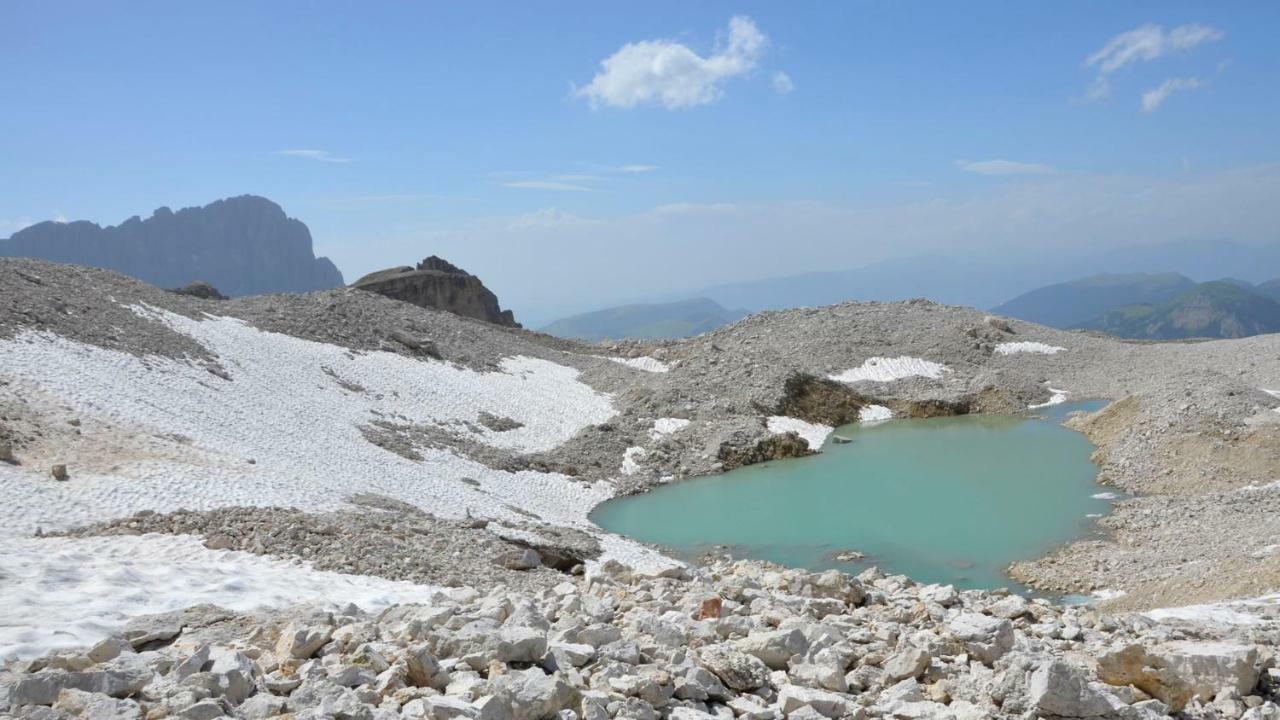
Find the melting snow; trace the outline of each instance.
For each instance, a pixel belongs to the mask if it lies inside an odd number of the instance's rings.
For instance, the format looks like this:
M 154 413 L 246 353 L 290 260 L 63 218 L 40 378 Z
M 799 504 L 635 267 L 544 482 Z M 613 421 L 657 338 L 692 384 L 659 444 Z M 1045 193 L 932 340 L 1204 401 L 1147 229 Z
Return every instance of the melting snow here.
M 1067 399 L 1068 391 L 1049 388 L 1051 395 L 1050 399 L 1043 403 L 1029 405 L 1028 409 L 1037 409 L 1056 405 L 1064 403 Z
M 834 430 L 832 426 L 810 423 L 799 419 L 783 416 L 772 416 L 767 419 L 767 429 L 774 434 L 784 434 L 790 432 L 794 432 L 807 442 L 810 449 L 815 451 L 820 450 L 827 438 Z
M 55 650 L 87 645 L 120 630 L 131 617 L 177 610 L 207 602 L 235 611 L 251 611 L 266 607 L 282 607 L 302 602 L 338 605 L 353 603 L 372 613 L 395 603 L 428 602 L 437 589 L 412 583 L 314 570 L 307 564 L 227 550 L 208 550 L 193 536 L 153 535 L 82 538 L 11 539 L 0 546 L 0 617 L 0 661 L 39 656 Z M 23 620 L 39 617 L 38 624 Z
M 649 434 L 651 439 L 657 440 L 665 436 L 676 432 L 686 427 L 690 424 L 690 420 L 679 418 L 658 418 L 654 423 L 654 425 Z
M 620 470 L 623 475 L 634 475 L 640 468 L 639 462 L 647 456 L 647 452 L 643 447 L 637 446 L 632 446 L 625 450 Z
M 1112 492 L 1102 492 L 1091 495 L 1091 498 L 1095 499 L 1104 500 L 1115 500 L 1119 498 L 1119 494 Z
M 918 358 L 903 356 L 894 358 L 874 357 L 867 359 L 860 367 L 847 370 L 841 373 L 829 376 L 833 380 L 846 383 L 865 381 L 888 382 L 908 377 L 921 376 L 936 379 L 949 370 L 942 364 Z
M 995 352 L 1000 355 L 1009 355 L 1019 353 L 1054 354 L 1064 351 L 1066 348 L 1054 346 L 1039 342 L 1025 341 L 1019 342 L 1008 342 L 998 344 L 995 348 Z
M 1227 625 L 1252 625 L 1261 622 L 1259 615 L 1249 610 L 1275 609 L 1280 602 L 1280 594 L 1274 594 L 1245 600 L 1156 609 L 1142 613 L 1147 617 L 1158 621 L 1169 620 L 1182 620 L 1196 622 L 1214 622 Z
M 667 364 L 655 358 L 647 356 L 632 358 L 627 358 L 607 357 L 608 360 L 640 370 L 648 372 L 659 373 L 665 373 L 670 371 L 671 367 Z
M 887 407 L 880 405 L 868 405 L 859 410 L 859 421 L 864 424 L 878 422 L 891 419 L 893 415 L 891 410 Z
M 29 536 L 38 526 L 49 531 L 144 510 L 205 509 L 230 505 L 289 506 L 316 511 L 339 509 L 357 491 L 386 495 L 448 517 L 464 514 L 519 520 L 505 505 L 513 504 L 560 524 L 584 526 L 588 509 L 612 494 L 606 483 L 589 489 L 559 474 L 497 471 L 441 448 L 418 448 L 422 462 L 410 461 L 367 442 L 358 428 L 379 419 L 462 431 L 482 411 L 515 419 L 524 426 L 498 434 L 473 423 L 472 439 L 524 453 L 554 448 L 588 425 L 603 422 L 615 414 L 609 397 L 580 382 L 575 369 L 522 356 L 502 360 L 499 372 L 479 372 L 442 362 L 416 360 L 387 352 L 353 353 L 342 347 L 261 331 L 229 317 L 198 321 L 155 310 L 151 316 L 192 337 L 215 353 L 233 380 L 219 379 L 193 363 L 154 357 L 143 358 L 74 342 L 48 333 L 27 332 L 0 343 L 0 364 L 19 386 L 35 387 L 85 418 L 98 418 L 130 432 L 160 436 L 179 434 L 190 437 L 193 461 L 185 465 L 123 457 L 116 468 L 98 476 L 72 467 L 70 483 L 32 482 L 32 470 L 0 465 L 0 493 L 10 501 L 0 511 L 0 535 Z M 353 393 L 340 387 L 324 369 L 366 389 Z M 478 489 L 461 482 L 464 477 L 479 481 Z

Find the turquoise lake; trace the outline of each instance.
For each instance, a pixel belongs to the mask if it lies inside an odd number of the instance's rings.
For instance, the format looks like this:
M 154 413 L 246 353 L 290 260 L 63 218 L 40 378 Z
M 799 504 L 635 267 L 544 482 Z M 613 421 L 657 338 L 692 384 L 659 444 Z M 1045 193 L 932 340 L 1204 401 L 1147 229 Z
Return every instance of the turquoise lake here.
M 820 455 L 745 467 L 727 473 L 669 484 L 643 495 L 619 498 L 600 505 L 590 516 L 603 529 L 666 547 L 689 559 L 721 545 L 735 555 L 817 570 L 835 568 L 856 572 L 873 564 L 890 573 L 904 573 L 921 582 L 950 583 L 962 588 L 1017 587 L 1004 572 L 1011 561 L 1035 558 L 1061 543 L 1095 532 L 1095 517 L 1109 511 L 1110 500 L 1093 496 L 1107 491 L 1096 483 L 1097 469 L 1088 458 L 1094 447 L 1083 436 L 1060 425 L 1070 411 L 1099 409 L 1104 402 L 1081 402 L 1045 408 L 1040 418 L 982 415 L 916 420 L 892 420 L 869 426 L 848 426 L 836 430 L 852 442 L 838 445 L 830 439 Z M 866 554 L 864 560 L 840 563 L 833 555 L 850 549 Z

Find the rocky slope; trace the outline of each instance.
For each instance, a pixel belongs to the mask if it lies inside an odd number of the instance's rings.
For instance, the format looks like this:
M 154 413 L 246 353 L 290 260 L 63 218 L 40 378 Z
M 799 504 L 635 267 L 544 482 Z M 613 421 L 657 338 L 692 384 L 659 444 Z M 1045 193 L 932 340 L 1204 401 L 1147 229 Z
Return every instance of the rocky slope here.
M 0 433 L 13 459 L 0 464 L 0 577 L 0 611 L 18 621 L 0 625 L 9 712 L 24 716 L 267 716 L 560 718 L 1075 717 L 1278 717 L 1272 675 L 1277 603 L 1262 597 L 1280 587 L 1280 485 L 1280 387 L 1280 337 L 1197 343 L 1130 344 L 926 302 L 864 303 L 764 313 L 685 341 L 601 346 L 557 339 L 351 290 L 219 300 L 167 292 L 106 271 L 25 260 L 0 261 Z M 751 562 L 690 568 L 592 526 L 586 513 L 606 498 L 749 461 L 812 451 L 806 435 L 770 427 L 828 428 L 876 406 L 899 415 L 1019 411 L 1057 396 L 1114 400 L 1105 410 L 1070 421 L 1094 442 L 1103 482 L 1129 493 L 1101 523 L 1105 533 L 1012 568 L 1015 577 L 1037 587 L 1109 598 L 1084 608 L 914 583 L 876 573 L 812 575 Z M 224 606 L 149 620 L 142 616 L 202 602 Z M 300 600 L 320 610 L 286 610 Z
M 310 232 L 302 222 L 286 216 L 281 207 L 265 198 L 247 195 L 216 201 L 203 207 L 185 208 L 175 212 L 163 206 L 145 220 L 135 216 L 116 226 L 103 227 L 86 221 L 37 223 L 0 242 L 0 256 L 27 257 L 111 269 L 161 287 L 177 287 L 204 280 L 230 296 L 285 292 L 304 292 L 342 286 L 342 275 L 328 258 L 315 258 Z
M 436 256 L 430 256 L 414 267 L 404 266 L 371 273 L 357 280 L 351 287 L 372 292 L 419 306 L 447 311 L 455 314 L 509 327 L 520 327 L 510 310 L 502 310 L 496 296 L 484 286 L 480 279 Z

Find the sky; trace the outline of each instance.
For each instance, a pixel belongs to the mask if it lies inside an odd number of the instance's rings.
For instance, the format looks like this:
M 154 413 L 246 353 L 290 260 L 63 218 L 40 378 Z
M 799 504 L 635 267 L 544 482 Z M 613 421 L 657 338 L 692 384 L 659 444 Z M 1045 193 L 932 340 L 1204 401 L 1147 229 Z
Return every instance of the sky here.
M 0 2 L 0 237 L 45 219 L 87 219 L 106 225 L 165 206 L 180 208 L 247 193 L 267 196 L 310 227 L 318 254 L 331 256 L 349 281 L 374 270 L 439 255 L 480 276 L 518 316 L 546 322 L 560 314 L 746 279 L 857 266 L 920 254 L 1065 253 L 1095 247 L 1183 240 L 1280 241 L 1280 3 L 1094 2 L 1051 3 L 477 2 L 130 2 Z

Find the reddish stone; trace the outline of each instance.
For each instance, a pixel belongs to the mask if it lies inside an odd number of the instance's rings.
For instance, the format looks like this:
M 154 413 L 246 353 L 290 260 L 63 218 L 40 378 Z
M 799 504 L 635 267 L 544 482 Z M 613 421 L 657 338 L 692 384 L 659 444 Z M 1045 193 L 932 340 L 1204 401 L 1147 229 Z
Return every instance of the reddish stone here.
M 718 596 L 705 599 L 701 602 L 698 614 L 698 620 L 709 619 L 717 619 L 721 617 L 722 609 L 722 599 Z

